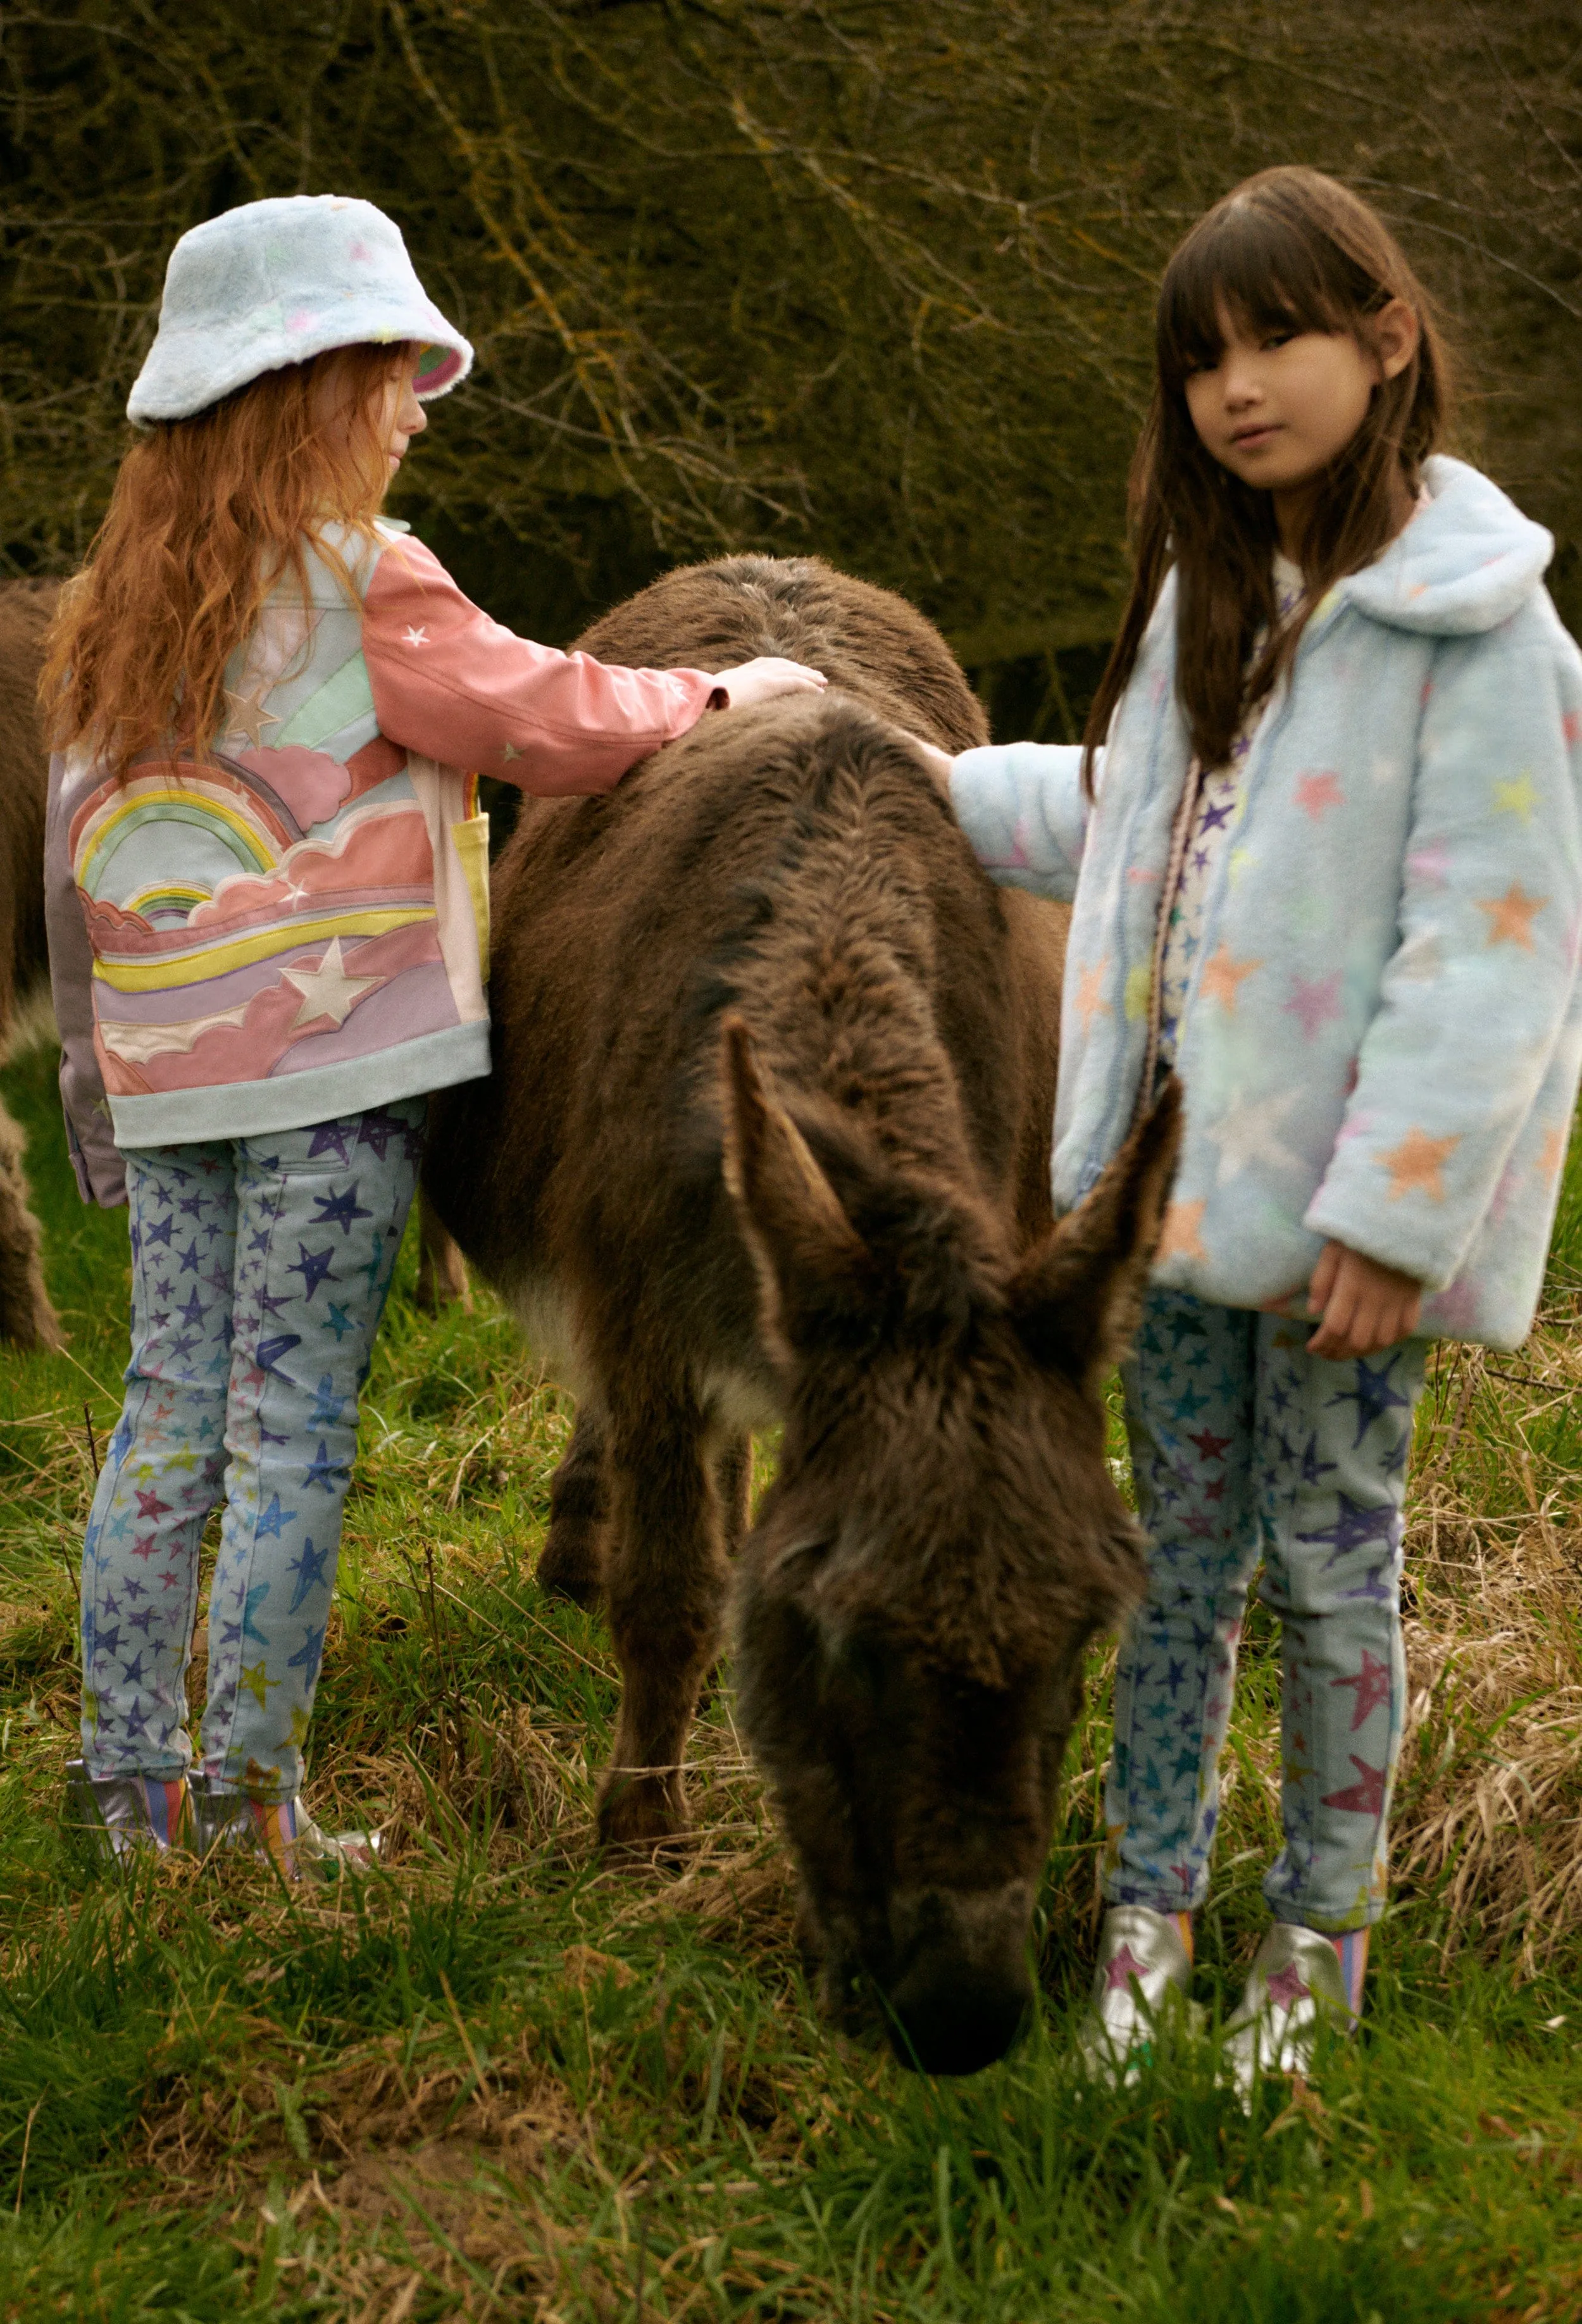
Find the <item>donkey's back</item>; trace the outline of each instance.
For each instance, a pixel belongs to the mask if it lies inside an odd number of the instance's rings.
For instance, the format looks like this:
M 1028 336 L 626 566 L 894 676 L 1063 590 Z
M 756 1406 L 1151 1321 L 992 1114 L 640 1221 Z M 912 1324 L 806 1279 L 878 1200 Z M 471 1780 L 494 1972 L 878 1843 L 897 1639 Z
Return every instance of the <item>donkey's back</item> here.
M 750 1268 L 721 1181 L 717 1080 L 721 1012 L 749 1001 L 753 1037 L 795 1086 L 858 1105 L 849 1048 L 831 1042 L 827 995 L 814 1005 L 808 979 L 821 955 L 927 991 L 934 1059 L 960 1086 L 936 1095 L 994 1197 L 1010 1201 L 1025 1237 L 1049 1222 L 1048 1155 L 1064 914 L 990 889 L 898 727 L 954 752 L 988 739 L 982 710 L 937 630 L 901 599 L 813 560 L 741 557 L 673 572 L 589 629 L 579 650 L 625 667 L 717 667 L 776 653 L 823 669 L 831 691 L 706 718 L 601 798 L 528 802 L 493 881 L 491 976 L 494 1074 L 442 1101 L 427 1184 L 461 1246 L 515 1305 L 545 1354 L 580 1394 L 600 1387 L 630 1350 L 638 1314 L 663 1315 L 665 1335 L 717 1374 L 726 1352 L 746 1375 L 767 1378 Z

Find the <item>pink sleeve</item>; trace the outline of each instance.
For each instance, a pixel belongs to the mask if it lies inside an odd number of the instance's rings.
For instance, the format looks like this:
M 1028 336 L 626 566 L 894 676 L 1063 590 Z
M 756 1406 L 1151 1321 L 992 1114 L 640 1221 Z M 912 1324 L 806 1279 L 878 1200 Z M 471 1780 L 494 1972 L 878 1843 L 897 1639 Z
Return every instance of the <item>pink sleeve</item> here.
M 423 544 L 404 539 L 382 555 L 364 600 L 363 647 L 381 732 L 392 742 L 441 762 L 500 778 L 538 795 L 594 793 L 611 789 L 635 762 L 690 729 L 708 706 L 714 680 L 701 670 L 625 669 L 525 641 L 474 607 Z

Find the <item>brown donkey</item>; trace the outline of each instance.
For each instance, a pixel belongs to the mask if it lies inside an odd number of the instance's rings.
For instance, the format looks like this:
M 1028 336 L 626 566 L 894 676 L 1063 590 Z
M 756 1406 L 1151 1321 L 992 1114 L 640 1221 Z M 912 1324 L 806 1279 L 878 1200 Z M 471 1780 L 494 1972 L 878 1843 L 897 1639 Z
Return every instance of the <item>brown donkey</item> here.
M 43 852 L 49 770 L 36 698 L 44 634 L 59 591 L 56 584 L 15 582 L 0 586 L 0 1062 L 28 1036 L 41 1010 L 48 1021 L 49 972 L 44 916 Z M 23 1134 L 0 1103 L 0 1338 L 25 1349 L 61 1345 L 60 1323 L 45 1290 L 40 1256 L 40 1238 L 23 1168 Z
M 801 1872 L 805 1940 L 822 1956 L 826 2004 L 842 2011 L 863 1972 L 882 1995 L 898 2051 L 933 2070 L 970 2071 L 1004 2052 L 1029 2000 L 1026 1941 L 1087 1638 L 1122 1610 L 1141 1578 L 1134 1526 L 1108 1476 L 1098 1384 L 1129 1329 L 1174 1158 L 1173 1093 L 1071 1220 L 1051 1226 L 1047 1166 L 1064 915 L 989 883 L 902 732 L 956 751 L 984 740 L 982 715 L 938 633 L 902 601 L 809 561 L 740 558 L 671 574 L 593 628 L 582 646 L 610 661 L 713 667 L 770 651 L 823 667 L 831 692 L 706 719 L 598 801 L 531 802 L 494 878 L 494 1074 L 439 1102 L 428 1176 L 440 1214 L 581 1397 L 576 1432 L 556 1480 L 540 1579 L 584 1599 L 603 1590 L 623 1679 L 620 1726 L 600 1809 L 606 1840 L 651 1848 L 685 1824 L 681 1757 L 700 1685 L 721 1648 L 730 1551 L 746 1530 L 747 1429 L 783 1423 L 779 1473 L 740 1560 L 734 1630 L 744 1727 L 773 1792 Z

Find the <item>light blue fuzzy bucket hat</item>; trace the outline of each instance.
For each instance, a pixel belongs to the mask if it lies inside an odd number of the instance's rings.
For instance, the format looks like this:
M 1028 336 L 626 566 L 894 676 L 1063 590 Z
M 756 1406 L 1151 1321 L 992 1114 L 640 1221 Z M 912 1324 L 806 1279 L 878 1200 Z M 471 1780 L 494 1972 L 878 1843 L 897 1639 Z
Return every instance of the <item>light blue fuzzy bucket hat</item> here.
M 361 199 L 326 195 L 270 198 L 237 207 L 187 232 L 176 244 L 169 260 L 157 334 L 127 401 L 127 416 L 139 425 L 188 418 L 267 372 L 345 345 L 418 342 L 422 350 L 414 386 L 422 401 L 445 392 L 471 371 L 473 346 L 441 313 L 421 287 L 398 226 L 375 206 Z

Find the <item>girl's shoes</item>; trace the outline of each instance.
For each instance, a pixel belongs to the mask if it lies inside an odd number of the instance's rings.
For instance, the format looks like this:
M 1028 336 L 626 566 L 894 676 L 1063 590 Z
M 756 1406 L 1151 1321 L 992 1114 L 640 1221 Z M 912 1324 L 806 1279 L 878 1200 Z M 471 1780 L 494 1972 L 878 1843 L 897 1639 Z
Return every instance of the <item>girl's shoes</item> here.
M 1347 2037 L 1359 2023 L 1369 1932 L 1366 1928 L 1338 1937 L 1278 1921 L 1268 1928 L 1255 1957 L 1241 2001 L 1223 2030 L 1223 2069 L 1246 2103 L 1258 2076 L 1309 2074 L 1323 2027 Z M 1089 2011 L 1078 2031 L 1078 2046 L 1091 2073 L 1115 2085 L 1132 2081 L 1168 2027 L 1192 2034 L 1201 2030 L 1201 2013 L 1186 2000 L 1191 1969 L 1190 1914 L 1161 1914 L 1143 1906 L 1119 1906 L 1106 1912 Z
M 332 1836 L 315 1824 L 298 1799 L 269 1803 L 216 1788 L 209 1778 L 198 1773 L 190 1778 L 196 1847 L 202 1857 L 217 1849 L 236 1849 L 269 1858 L 283 1878 L 333 1880 L 346 1872 L 367 1872 L 378 1856 L 381 1835 L 375 1831 L 350 1831 Z
M 1360 1961 L 1354 1979 L 1357 1991 L 1350 1993 L 1341 1952 L 1349 1946 L 1366 1959 L 1366 1930 L 1341 1941 L 1296 1924 L 1274 1922 L 1266 1932 L 1254 1960 L 1241 2002 L 1226 2024 L 1223 2053 L 1227 2068 L 1245 2102 L 1258 2075 L 1309 2073 L 1322 2027 L 1327 2025 L 1345 2037 L 1355 2030 L 1360 2015 Z
M 1113 2083 L 1127 2082 L 1152 2055 L 1156 2037 L 1170 2016 L 1190 2025 L 1191 2010 L 1186 1997 L 1191 1973 L 1189 1914 L 1163 1914 L 1138 1904 L 1109 1907 L 1105 1915 L 1089 2008 L 1077 2032 L 1078 2047 L 1092 2075 Z
M 68 1826 L 82 1832 L 103 1861 L 123 1861 L 135 1850 L 149 1848 L 160 1852 L 194 1846 L 192 1801 L 187 1777 L 161 1778 L 135 1772 L 105 1776 L 91 1776 L 82 1758 L 66 1763 Z
M 285 1879 L 334 1879 L 344 1872 L 367 1872 L 378 1856 L 380 1834 L 356 1831 L 331 1836 L 316 1825 L 297 1799 L 265 1804 L 236 1793 L 218 1791 L 202 1772 L 167 1780 L 134 1772 L 107 1776 L 90 1776 L 82 1759 L 67 1762 L 68 1825 L 83 1832 L 104 1862 L 120 1862 L 140 1849 L 184 1849 L 206 1859 L 216 1849 L 236 1849 L 269 1858 Z

